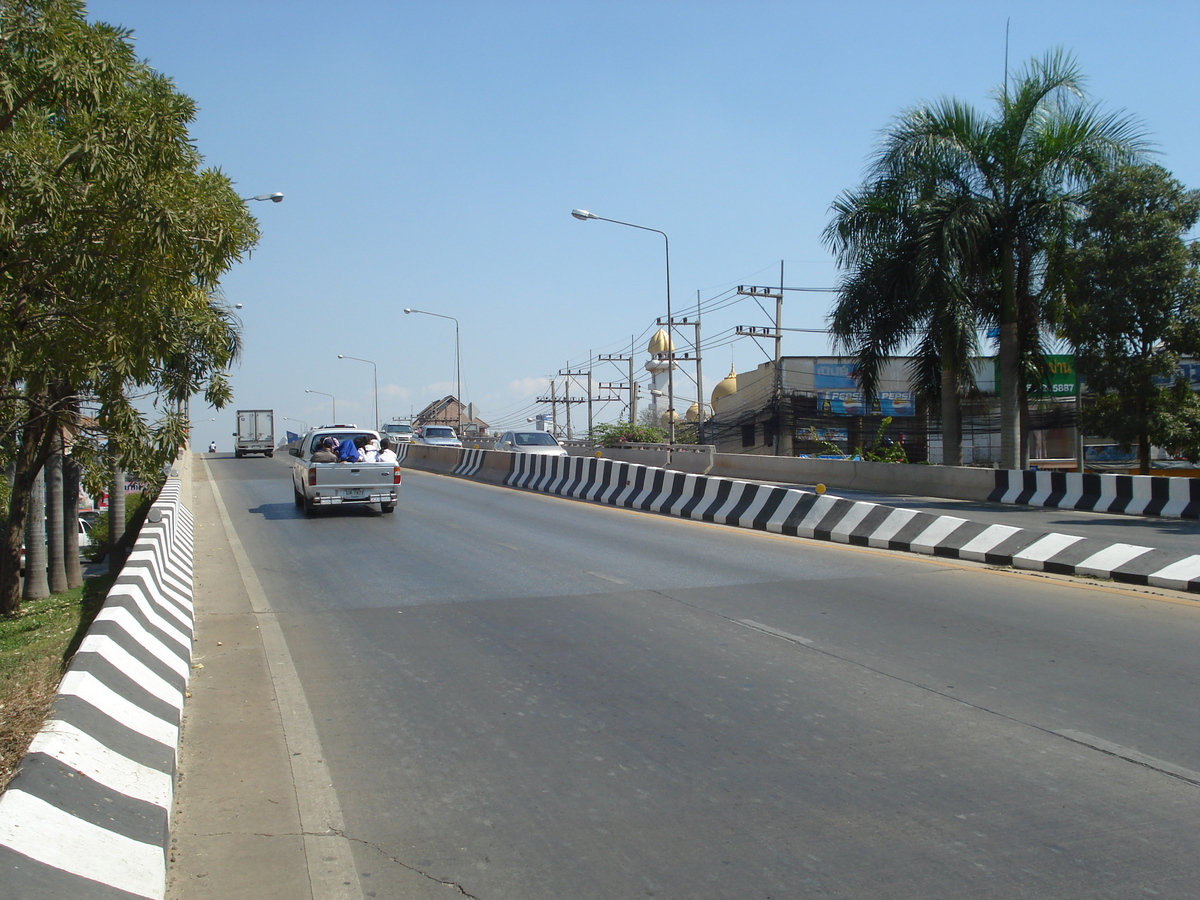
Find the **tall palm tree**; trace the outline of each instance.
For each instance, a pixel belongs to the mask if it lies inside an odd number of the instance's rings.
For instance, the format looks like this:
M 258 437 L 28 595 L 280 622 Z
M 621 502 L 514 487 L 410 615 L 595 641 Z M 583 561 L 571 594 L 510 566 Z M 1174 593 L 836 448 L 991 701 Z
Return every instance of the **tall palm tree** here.
M 1147 145 L 1130 118 L 1104 113 L 1084 99 L 1081 75 L 1071 55 L 1055 50 L 1033 62 L 997 95 L 997 114 L 983 117 L 968 105 L 949 99 L 908 111 L 889 129 L 868 175 L 868 184 L 902 186 L 901 195 L 934 199 L 914 219 L 919 231 L 916 241 L 920 266 L 949 265 L 958 271 L 947 273 L 947 283 L 971 273 L 976 293 L 973 300 L 981 321 L 992 321 L 999 329 L 1001 464 L 1006 468 L 1022 468 L 1026 458 L 1022 416 L 1025 388 L 1024 366 L 1040 357 L 1039 340 L 1045 330 L 1043 312 L 1051 297 L 1060 291 L 1063 283 L 1049 262 L 1079 213 L 1085 189 L 1113 164 L 1137 161 Z
M 960 201 L 952 195 L 938 196 L 936 180 L 928 179 L 918 184 L 884 180 L 862 191 L 845 193 L 834 202 L 835 217 L 824 233 L 846 274 L 840 282 L 837 305 L 830 319 L 836 349 L 854 356 L 867 405 L 877 389 L 884 364 L 891 356 L 911 350 L 910 376 L 916 393 L 942 414 L 943 464 L 962 465 L 961 396 L 974 386 L 969 359 L 978 353 L 976 309 L 964 287 L 972 283 L 971 274 L 959 264 L 953 247 L 946 247 L 938 226 L 955 219 L 944 208 Z

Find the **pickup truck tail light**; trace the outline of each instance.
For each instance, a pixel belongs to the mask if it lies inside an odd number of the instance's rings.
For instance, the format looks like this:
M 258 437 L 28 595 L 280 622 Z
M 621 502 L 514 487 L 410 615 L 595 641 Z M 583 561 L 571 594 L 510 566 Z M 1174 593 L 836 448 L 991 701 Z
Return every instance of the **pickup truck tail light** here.
M 316 486 L 317 480 L 316 478 L 317 474 L 315 467 L 310 467 L 308 471 L 308 485 L 314 487 Z
M 395 465 L 394 469 L 394 473 L 393 484 L 397 485 L 401 485 L 401 467 Z

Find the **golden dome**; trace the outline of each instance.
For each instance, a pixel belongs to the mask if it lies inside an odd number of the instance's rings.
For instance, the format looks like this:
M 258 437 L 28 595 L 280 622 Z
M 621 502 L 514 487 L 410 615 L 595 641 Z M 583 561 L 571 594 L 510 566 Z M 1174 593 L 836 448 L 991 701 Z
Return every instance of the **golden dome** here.
M 715 407 L 717 400 L 736 393 L 738 388 L 735 368 L 731 365 L 730 374 L 716 385 L 711 395 L 711 401 Z
M 669 427 L 673 421 L 677 426 L 680 420 L 678 414 L 672 409 L 662 414 L 660 421 L 663 426 Z
M 647 347 L 647 351 L 652 354 L 659 354 L 674 353 L 673 343 L 668 333 L 665 329 L 660 328 L 652 337 Z
M 688 409 L 685 415 L 685 420 L 689 422 L 695 422 L 701 418 L 701 412 L 699 402 L 697 401 L 692 404 Z

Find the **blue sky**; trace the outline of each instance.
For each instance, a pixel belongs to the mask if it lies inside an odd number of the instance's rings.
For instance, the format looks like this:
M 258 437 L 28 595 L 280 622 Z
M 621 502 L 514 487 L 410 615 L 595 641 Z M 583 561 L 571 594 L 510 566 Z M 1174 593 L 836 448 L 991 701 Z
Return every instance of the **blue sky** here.
M 1158 160 L 1188 186 L 1199 187 L 1200 3 L 1159 0 L 1134 9 L 1128 2 L 805 2 L 410 0 L 91 0 L 88 17 L 134 29 L 138 53 L 198 102 L 192 134 L 207 163 L 228 173 L 245 196 L 282 190 L 283 203 L 252 203 L 263 233 L 260 246 L 222 281 L 227 300 L 242 304 L 246 357 L 234 373 L 235 403 L 220 413 L 193 404 L 194 443 L 230 450 L 235 408 L 274 408 L 280 429 L 330 421 L 333 394 L 339 420 L 372 423 L 372 367 L 337 354 L 372 360 L 378 367 L 380 417 L 405 416 L 455 389 L 454 322 L 402 312 L 405 306 L 456 317 L 461 325 L 462 394 L 493 427 L 517 424 L 548 406 L 536 402 L 560 370 L 584 370 L 596 355 L 636 352 L 639 371 L 656 318 L 666 316 L 664 246 L 659 234 L 569 216 L 572 208 L 664 231 L 669 236 L 673 311 L 677 318 L 702 309 L 704 396 L 732 366 L 744 371 L 770 358 L 772 344 L 731 336 L 736 325 L 770 325 L 774 309 L 731 294 L 738 284 L 778 285 L 781 260 L 787 286 L 832 287 L 838 273 L 821 239 L 833 198 L 859 183 L 880 131 L 907 107 L 950 94 L 987 111 L 1004 75 L 1006 22 L 1011 71 L 1058 46 L 1075 54 L 1093 100 L 1137 118 L 1159 151 Z M 833 295 L 788 292 L 783 327 L 823 329 Z M 782 344 L 785 356 L 829 353 L 823 334 L 788 332 Z M 690 368 L 674 379 L 679 410 L 697 397 Z M 623 382 L 621 369 L 595 361 L 596 381 Z M 620 407 L 596 408 L 597 421 L 616 420 Z

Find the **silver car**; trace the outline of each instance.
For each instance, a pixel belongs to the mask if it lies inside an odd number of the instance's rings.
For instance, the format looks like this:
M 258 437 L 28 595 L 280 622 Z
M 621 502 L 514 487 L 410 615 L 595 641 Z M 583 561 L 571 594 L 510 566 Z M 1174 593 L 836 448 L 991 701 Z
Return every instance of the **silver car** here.
M 452 427 L 443 425 L 426 425 L 419 429 L 416 438 L 416 443 L 432 446 L 440 446 L 461 448 L 462 444 L 460 440 Z
M 568 456 L 568 452 L 563 448 L 551 433 L 539 431 L 509 431 L 504 433 L 496 443 L 494 449 L 498 451 L 564 457 Z

